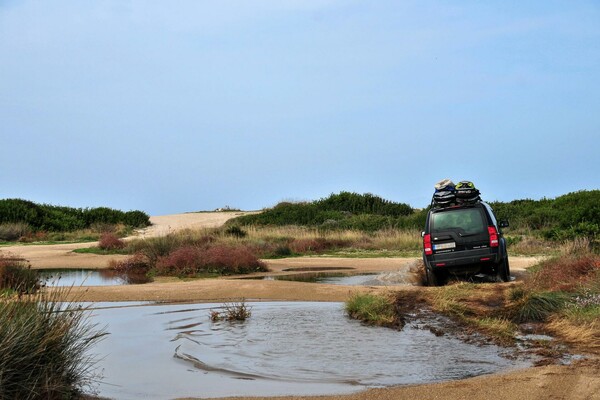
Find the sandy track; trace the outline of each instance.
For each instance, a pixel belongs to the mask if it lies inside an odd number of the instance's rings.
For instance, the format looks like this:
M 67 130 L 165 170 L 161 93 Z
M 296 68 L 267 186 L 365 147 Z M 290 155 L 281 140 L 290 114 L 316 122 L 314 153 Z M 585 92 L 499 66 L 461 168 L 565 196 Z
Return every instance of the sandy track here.
M 358 273 L 389 272 L 399 272 L 405 279 L 406 285 L 362 287 L 305 283 L 284 281 L 238 279 L 250 276 L 183 281 L 176 278 L 158 278 L 155 282 L 141 285 L 103 286 L 89 287 L 76 287 L 71 290 L 72 297 L 84 301 L 155 301 L 178 302 L 184 301 L 199 302 L 225 301 L 243 298 L 250 300 L 321 301 L 346 301 L 355 291 L 387 292 L 401 288 L 405 290 L 428 290 L 419 286 L 419 263 L 417 258 L 371 258 L 365 259 L 322 257 L 301 257 L 266 261 L 271 272 L 251 275 L 257 278 L 266 275 L 281 275 L 298 273 L 287 269 L 307 268 L 312 269 L 327 268 L 328 273 L 336 271 Z M 535 263 L 537 259 L 529 257 L 512 257 L 511 262 L 517 276 L 527 267 Z

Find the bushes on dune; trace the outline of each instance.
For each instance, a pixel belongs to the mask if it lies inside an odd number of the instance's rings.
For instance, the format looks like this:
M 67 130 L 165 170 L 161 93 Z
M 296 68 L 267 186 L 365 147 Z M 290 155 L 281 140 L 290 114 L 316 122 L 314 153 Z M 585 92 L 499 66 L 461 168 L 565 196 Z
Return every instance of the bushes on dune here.
M 6 230 L 7 224 L 22 224 L 35 231 L 66 232 L 89 228 L 95 224 L 122 224 L 134 228 L 150 226 L 149 216 L 141 211 L 131 211 L 125 212 L 104 207 L 92 208 L 77 208 L 39 204 L 30 201 L 19 199 L 2 199 L 0 203 L 0 227 L 5 226 L 0 231 Z
M 27 236 L 31 233 L 31 229 L 29 225 L 25 223 L 19 222 L 14 223 L 8 223 L 0 224 L 0 241 L 15 241 L 23 237 Z
M 368 232 L 389 229 L 423 229 L 428 209 L 414 210 L 406 204 L 392 202 L 370 194 L 361 194 L 342 192 L 320 200 L 299 203 L 283 202 L 260 213 L 236 218 L 228 222 L 232 226 L 268 225 L 275 226 L 295 225 L 317 227 L 321 229 L 344 230 L 358 230 Z M 511 226 L 508 232 L 533 231 L 543 238 L 550 240 L 561 241 L 584 237 L 596 242 L 600 236 L 600 190 L 572 192 L 553 199 L 532 200 L 528 199 L 508 202 L 490 202 L 499 219 L 509 219 Z
M 390 201 L 369 193 L 364 194 L 360 194 L 348 192 L 341 192 L 338 194 L 331 194 L 329 197 L 313 202 L 317 209 L 327 211 L 336 211 L 349 212 L 353 214 L 370 214 L 396 217 L 401 216 L 405 216 L 410 214 L 414 211 L 409 205 L 401 203 L 397 203 Z
M 373 231 L 385 228 L 398 227 L 403 224 L 402 220 L 413 213 L 412 208 L 406 204 L 392 202 L 371 194 L 359 194 L 347 192 L 342 192 L 338 194 L 333 194 L 326 198 L 312 202 L 297 203 L 283 202 L 270 209 L 258 214 L 243 216 L 235 219 L 234 224 L 243 225 L 294 225 L 317 226 L 334 229 L 356 229 L 368 231 Z
M 529 200 L 516 200 L 509 202 L 495 202 L 491 203 L 499 219 L 509 219 L 513 230 L 532 230 L 540 232 L 541 236 L 547 239 L 558 240 L 566 240 L 583 237 L 588 238 L 593 241 L 600 237 L 600 190 L 571 192 L 553 199 Z

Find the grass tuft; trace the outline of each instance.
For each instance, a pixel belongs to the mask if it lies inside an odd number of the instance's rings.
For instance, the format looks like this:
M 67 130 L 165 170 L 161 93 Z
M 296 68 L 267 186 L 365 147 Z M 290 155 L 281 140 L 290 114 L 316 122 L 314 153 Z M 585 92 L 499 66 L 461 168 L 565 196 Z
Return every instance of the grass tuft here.
M 228 302 L 223 305 L 223 311 L 213 310 L 210 311 L 210 318 L 212 322 L 216 322 L 225 320 L 230 321 L 244 321 L 251 316 L 251 307 L 246 304 L 245 299 L 241 299 L 240 301 Z
M 395 327 L 399 325 L 399 321 L 395 312 L 393 300 L 388 297 L 384 296 L 367 293 L 357 293 L 353 294 L 346 303 L 346 311 L 350 317 L 372 325 Z
M 519 288 L 509 296 L 513 300 L 507 311 L 510 318 L 518 322 L 542 322 L 547 320 L 548 318 L 566 305 L 570 298 L 568 294 L 561 292 L 555 292 L 545 291 L 541 292 L 531 291 L 524 291 Z
M 30 267 L 24 259 L 4 255 L 0 255 L 0 291 L 8 292 L 27 293 L 35 293 L 40 287 L 40 283 L 38 273 Z
M 0 399 L 77 399 L 85 391 L 92 391 L 99 377 L 95 367 L 95 358 L 88 350 L 106 334 L 89 321 L 89 313 L 77 303 L 61 303 L 60 300 L 66 293 L 58 291 L 40 291 L 34 296 L 0 297 Z

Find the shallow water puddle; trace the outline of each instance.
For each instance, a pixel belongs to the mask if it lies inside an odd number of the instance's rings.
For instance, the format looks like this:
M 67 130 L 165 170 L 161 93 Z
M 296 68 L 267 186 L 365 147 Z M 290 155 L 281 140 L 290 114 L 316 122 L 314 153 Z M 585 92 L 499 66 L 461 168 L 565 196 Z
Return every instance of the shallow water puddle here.
M 122 399 L 160 399 L 191 396 L 199 397 L 305 395 L 348 393 L 371 387 L 432 382 L 479 375 L 531 364 L 527 361 L 509 359 L 502 356 L 504 350 L 492 345 L 478 346 L 447 336 L 437 337 L 428 330 L 409 324 L 401 331 L 366 326 L 347 318 L 341 303 L 308 303 L 272 302 L 268 303 L 252 303 L 252 316 L 245 323 L 215 322 L 209 320 L 210 310 L 218 309 L 221 304 L 167 305 L 98 309 L 93 311 L 92 321 L 108 327 L 109 336 L 94 348 L 93 352 L 105 358 L 99 364 L 105 377 L 99 388 L 99 396 Z

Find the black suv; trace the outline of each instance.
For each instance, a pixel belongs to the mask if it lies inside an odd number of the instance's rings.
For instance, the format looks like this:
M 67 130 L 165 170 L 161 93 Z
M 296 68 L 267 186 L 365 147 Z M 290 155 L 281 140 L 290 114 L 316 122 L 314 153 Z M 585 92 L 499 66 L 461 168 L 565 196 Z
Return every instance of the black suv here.
M 508 221 L 497 221 L 492 208 L 486 203 L 481 200 L 471 204 L 456 205 L 430 209 L 427 216 L 425 230 L 422 234 L 423 238 L 423 258 L 425 266 L 427 282 L 428 286 L 435 286 L 444 285 L 450 275 L 468 275 L 483 274 L 495 276 L 498 281 L 509 281 L 510 277 L 509 263 L 505 240 L 502 234 L 501 228 L 508 227 Z

